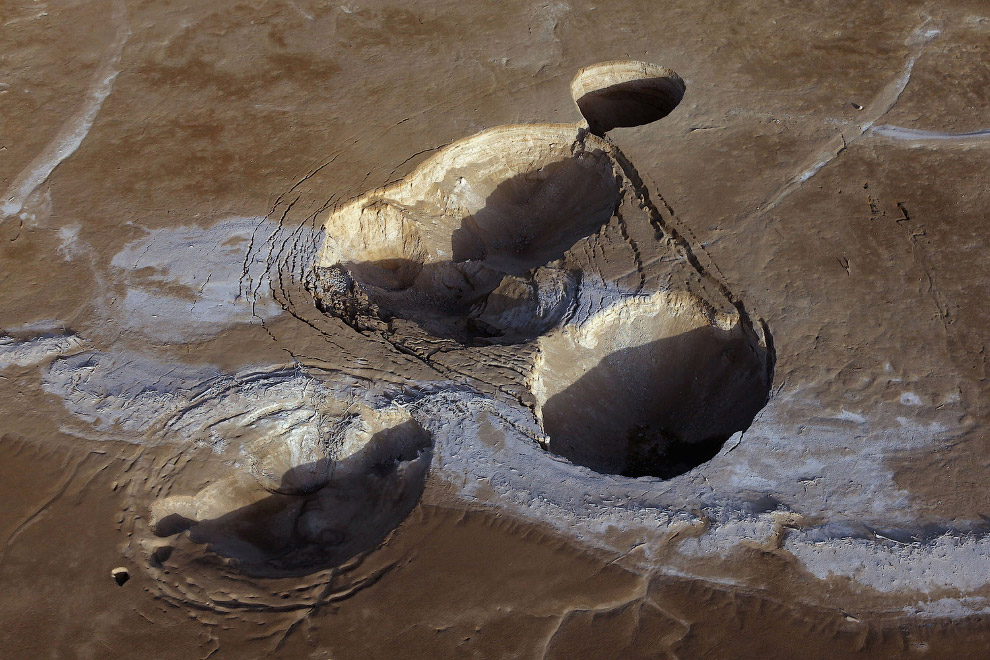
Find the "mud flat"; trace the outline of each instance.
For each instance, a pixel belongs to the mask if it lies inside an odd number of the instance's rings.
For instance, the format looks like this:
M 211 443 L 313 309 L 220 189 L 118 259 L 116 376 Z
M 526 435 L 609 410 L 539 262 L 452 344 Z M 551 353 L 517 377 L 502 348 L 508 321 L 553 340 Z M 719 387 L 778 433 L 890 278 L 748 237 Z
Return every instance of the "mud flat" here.
M 181 3 L 164 7 L 111 0 L 93 3 L 9 3 L 0 22 L 0 155 L 0 464 L 0 621 L 5 657 L 618 657 L 804 657 L 980 657 L 988 642 L 986 447 L 986 258 L 987 11 L 977 4 L 800 8 L 777 2 L 747 2 L 717 13 L 695 3 L 597 5 L 574 3 Z

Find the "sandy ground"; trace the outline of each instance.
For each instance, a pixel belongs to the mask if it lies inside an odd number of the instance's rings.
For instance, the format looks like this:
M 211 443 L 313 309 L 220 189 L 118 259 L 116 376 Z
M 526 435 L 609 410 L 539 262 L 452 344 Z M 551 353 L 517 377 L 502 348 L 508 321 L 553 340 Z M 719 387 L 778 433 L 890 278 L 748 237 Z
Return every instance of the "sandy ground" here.
M 986 351 L 988 87 L 990 16 L 986 3 L 747 2 L 715 7 L 693 2 L 236 2 L 9 2 L 0 3 L 0 589 L 2 658 L 409 657 L 601 658 L 982 657 L 990 639 Z M 569 329 L 507 344 L 477 345 L 425 331 L 411 319 L 340 318 L 317 307 L 308 274 L 322 256 L 329 213 L 411 174 L 453 142 L 497 126 L 580 122 L 568 85 L 580 67 L 620 58 L 669 66 L 687 82 L 684 99 L 665 120 L 608 133 L 623 160 L 622 199 L 649 199 L 583 233 L 558 263 L 583 273 Z M 741 308 L 771 361 L 768 401 L 742 433 L 735 433 L 692 469 L 621 476 L 606 458 L 544 442 L 594 402 L 609 382 L 648 383 L 658 357 L 710 346 L 705 323 L 655 322 L 686 290 L 730 320 Z M 307 442 L 328 435 L 342 437 L 335 486 L 310 490 L 325 465 L 306 457 Z M 588 335 L 650 351 L 601 355 L 603 367 L 561 399 L 544 393 L 600 359 Z M 621 422 L 647 402 L 616 389 L 600 396 Z M 349 441 L 375 436 L 386 454 L 348 454 Z M 130 578 L 119 587 L 110 571 L 123 567 Z

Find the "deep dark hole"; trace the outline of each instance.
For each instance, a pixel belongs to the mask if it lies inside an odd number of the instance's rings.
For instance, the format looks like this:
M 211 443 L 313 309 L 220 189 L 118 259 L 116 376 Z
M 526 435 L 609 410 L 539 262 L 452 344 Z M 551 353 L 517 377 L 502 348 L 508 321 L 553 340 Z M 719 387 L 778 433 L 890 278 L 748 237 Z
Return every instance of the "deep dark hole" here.
M 129 572 L 125 570 L 117 570 L 113 572 L 112 576 L 114 580 L 118 586 L 122 586 L 130 579 Z
M 619 474 L 630 477 L 654 476 L 664 479 L 670 479 L 710 460 L 717 454 L 729 436 L 725 435 L 714 436 L 695 442 L 687 442 L 673 434 L 665 431 L 661 428 L 651 428 L 647 423 L 630 429 L 624 467 Z
M 668 479 L 684 473 L 714 458 L 730 435 L 748 428 L 757 412 L 764 406 L 769 393 L 770 375 L 766 354 L 750 333 L 728 336 L 714 328 L 702 327 L 671 337 L 608 353 L 593 367 L 548 399 L 542 407 L 544 428 L 550 437 L 549 450 L 596 471 L 632 477 L 653 476 Z M 565 382 L 572 377 L 570 364 L 548 365 L 544 379 L 559 377 Z
M 623 82 L 606 88 L 587 93 L 576 101 L 582 114 L 588 122 L 590 131 L 595 135 L 602 136 L 613 128 L 639 126 L 656 121 L 666 116 L 675 109 L 683 97 L 683 89 L 671 81 L 664 81 L 663 85 L 656 79 Z

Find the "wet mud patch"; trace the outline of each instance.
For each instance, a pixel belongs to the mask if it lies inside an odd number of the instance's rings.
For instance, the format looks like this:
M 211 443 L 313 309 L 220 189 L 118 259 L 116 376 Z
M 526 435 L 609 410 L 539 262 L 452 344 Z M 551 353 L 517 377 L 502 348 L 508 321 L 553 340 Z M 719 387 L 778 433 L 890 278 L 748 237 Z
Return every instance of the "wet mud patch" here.
M 275 226 L 264 218 L 250 217 L 232 217 L 207 228 L 182 226 L 154 230 L 127 245 L 113 257 L 111 264 L 121 281 L 119 301 L 114 303 L 112 323 L 155 340 L 174 342 L 187 342 L 213 337 L 238 324 L 255 323 L 262 317 L 273 318 L 282 311 L 264 291 L 251 302 L 240 293 L 241 272 L 251 266 L 258 272 L 260 264 L 242 264 L 244 254 L 256 239 L 261 243 L 276 231 Z

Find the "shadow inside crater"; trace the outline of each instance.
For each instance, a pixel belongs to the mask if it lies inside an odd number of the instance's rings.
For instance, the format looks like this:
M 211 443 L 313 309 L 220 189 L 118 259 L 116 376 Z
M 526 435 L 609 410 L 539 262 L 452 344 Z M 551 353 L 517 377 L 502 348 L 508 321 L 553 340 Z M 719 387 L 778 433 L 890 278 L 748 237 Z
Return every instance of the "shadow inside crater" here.
M 495 185 L 480 209 L 463 217 L 449 235 L 449 260 L 427 263 L 402 255 L 414 242 L 405 238 L 391 247 L 395 257 L 365 261 L 353 260 L 339 263 L 353 281 L 346 288 L 321 285 L 318 272 L 315 293 L 322 310 L 337 314 L 354 325 L 361 310 L 385 321 L 398 317 L 415 322 L 430 334 L 467 344 L 492 343 L 520 343 L 532 339 L 556 324 L 567 308 L 575 292 L 577 276 L 554 266 L 579 240 L 596 233 L 609 222 L 620 197 L 620 186 L 612 171 L 599 162 L 586 163 L 572 156 L 529 171 L 514 175 Z M 430 217 L 409 223 L 433 234 L 443 233 L 442 221 Z M 375 308 L 362 310 L 359 298 L 365 295 Z M 412 216 L 414 210 L 401 210 Z
M 385 322 L 400 318 L 414 323 L 433 336 L 452 339 L 464 345 L 513 344 L 531 340 L 558 324 L 576 297 L 579 274 L 559 267 L 555 264 L 540 267 L 515 275 L 491 269 L 479 262 L 467 261 L 418 265 L 416 286 L 400 289 L 385 288 L 364 283 L 357 288 L 351 283 L 348 293 L 335 299 L 318 299 L 322 310 L 335 312 L 360 329 L 363 316 Z M 401 268 L 409 265 L 406 261 L 390 260 L 385 265 L 380 262 L 344 265 L 353 274 L 369 268 Z M 364 298 L 372 305 L 362 304 Z
M 418 502 L 424 487 L 432 452 L 429 434 L 413 420 L 376 433 L 363 449 L 338 462 L 326 459 L 298 466 L 285 472 L 282 479 L 283 489 L 297 494 L 273 492 L 216 518 L 193 520 L 176 513 L 164 516 L 154 525 L 154 533 L 161 538 L 186 532 L 193 543 L 206 545 L 209 551 L 231 560 L 239 571 L 258 577 L 279 577 L 308 574 L 340 565 L 356 555 L 374 549 L 401 523 Z M 309 493 L 298 489 L 313 474 L 329 474 L 326 483 L 313 486 Z
M 648 78 L 640 80 L 629 80 L 591 91 L 576 99 L 579 109 L 588 122 L 590 131 L 594 134 L 600 136 L 615 128 L 641 126 L 664 118 L 678 106 L 684 95 L 683 83 L 667 79 Z
M 481 208 L 463 218 L 460 225 L 451 235 L 452 261 L 476 261 L 509 274 L 516 274 L 559 258 L 580 239 L 596 232 L 610 220 L 620 196 L 619 183 L 610 168 L 606 170 L 602 161 L 589 163 L 578 157 L 569 157 L 507 178 L 496 185 Z
M 737 431 L 746 430 L 769 396 L 770 376 L 766 352 L 747 334 L 731 336 L 707 325 L 673 336 L 605 354 L 595 366 L 583 372 L 572 356 L 548 357 L 547 373 L 543 377 L 556 392 L 542 406 L 544 428 L 550 437 L 550 451 L 597 471 L 632 477 L 653 476 L 668 479 L 690 470 L 714 457 L 728 438 Z

